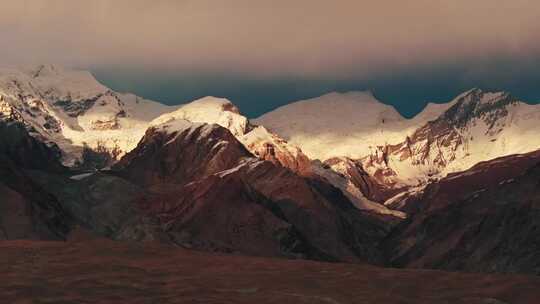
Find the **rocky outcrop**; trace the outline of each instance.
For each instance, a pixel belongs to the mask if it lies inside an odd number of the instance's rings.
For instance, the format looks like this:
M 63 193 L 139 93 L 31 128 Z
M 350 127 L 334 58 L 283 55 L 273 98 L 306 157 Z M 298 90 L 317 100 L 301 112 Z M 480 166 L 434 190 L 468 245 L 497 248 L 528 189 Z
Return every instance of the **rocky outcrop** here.
M 60 240 L 65 239 L 71 228 L 72 219 L 70 214 L 63 208 L 59 201 L 45 189 L 38 185 L 30 178 L 14 163 L 3 155 L 0 156 L 0 239 L 29 239 Z
M 26 173 L 25 169 L 42 170 L 53 172 L 61 172 L 65 169 L 60 164 L 58 151 L 30 136 L 23 125 L 15 122 L 7 123 L 0 121 L 0 239 L 64 239 L 69 231 L 72 220 L 70 214 L 63 208 L 58 200 L 45 189 L 33 181 Z
M 401 185 L 416 186 L 420 184 L 424 184 L 453 172 L 458 172 L 469 168 L 477 163 L 506 155 L 533 151 L 540 148 L 540 144 L 534 135 L 539 129 L 538 123 L 534 120 L 535 116 L 539 117 L 539 109 L 520 102 L 505 92 L 485 92 L 478 89 L 474 89 L 459 96 L 446 111 L 436 119 L 428 122 L 398 144 L 380 146 L 371 154 L 361 160 L 362 165 L 367 172 L 380 182 L 395 188 Z
M 334 171 L 342 175 L 363 193 L 364 196 L 372 201 L 382 203 L 398 193 L 403 191 L 403 188 L 396 188 L 391 185 L 387 184 L 376 176 L 371 176 L 364 170 L 360 161 L 344 157 L 335 157 L 325 161 L 324 164 Z
M 69 166 L 78 166 L 82 161 L 83 145 L 92 150 L 104 147 L 107 151 L 120 150 L 121 156 L 135 147 L 147 128 L 150 121 L 165 112 L 174 110 L 178 107 L 170 107 L 138 98 L 134 95 L 117 93 L 100 84 L 89 72 L 65 69 L 55 66 L 43 65 L 30 70 L 20 69 L 0 69 L 0 120 L 21 122 L 32 135 L 44 142 L 55 143 L 62 152 L 62 161 Z
M 289 169 L 303 176 L 309 176 L 313 174 L 311 161 L 299 148 L 288 143 L 284 140 L 276 135 L 271 133 L 262 126 L 256 126 L 251 131 L 239 138 L 240 141 L 245 145 L 248 150 L 260 159 L 269 161 L 276 165 L 279 165 Z
M 109 238 L 115 240 L 144 241 L 152 241 L 156 240 L 170 243 L 166 238 L 162 238 L 162 233 L 158 222 L 142 213 L 138 207 L 139 202 L 148 198 L 147 192 L 141 187 L 126 180 L 113 175 L 99 172 L 87 173 L 79 175 L 70 176 L 55 174 L 39 171 L 28 172 L 34 181 L 54 195 L 62 206 L 72 217 L 75 224 L 88 232 L 84 234 Z
M 29 135 L 24 124 L 16 121 L 8 122 L 0 120 L 0 155 L 10 160 L 13 164 L 19 168 L 44 170 L 51 171 L 60 171 L 65 168 L 60 164 L 61 153 L 58 147 L 53 144 L 47 144 Z
M 118 174 L 138 184 L 147 186 L 171 184 L 176 185 L 182 185 L 214 173 L 234 167 L 240 159 L 253 156 L 245 148 L 227 129 L 215 124 L 196 124 L 183 120 L 175 120 L 168 123 L 149 128 L 137 147 L 124 156 L 114 167 Z
M 395 230 L 386 243 L 385 251 L 389 253 L 389 259 L 394 266 L 404 267 L 491 272 L 514 272 L 540 274 L 539 260 L 540 242 L 538 231 L 540 224 L 540 189 L 538 181 L 540 180 L 540 152 L 534 152 L 529 154 L 510 156 L 479 164 L 467 171 L 450 175 L 428 186 L 421 197 L 415 203 L 414 215 Z
M 287 168 L 302 175 L 307 176 L 311 175 L 311 161 L 299 148 L 288 143 L 262 126 L 253 126 L 246 117 L 241 114 L 239 109 L 228 100 L 222 98 L 206 97 L 182 106 L 177 110 L 163 115 L 152 121 L 150 125 L 157 125 L 178 120 L 185 120 L 196 123 L 217 124 L 227 129 L 253 154 L 259 158 Z
M 380 264 L 384 262 L 381 258 L 381 253 L 374 250 L 379 241 L 391 229 L 381 218 L 358 211 L 340 191 L 323 182 L 315 180 L 307 180 L 282 167 L 252 158 L 234 168 L 216 173 L 190 183 L 182 187 L 169 188 L 168 192 L 161 188 L 159 193 L 141 203 L 142 208 L 147 214 L 158 218 L 165 231 L 175 243 L 191 248 L 224 252 L 235 252 L 252 255 L 275 256 L 316 259 L 330 261 L 367 261 Z

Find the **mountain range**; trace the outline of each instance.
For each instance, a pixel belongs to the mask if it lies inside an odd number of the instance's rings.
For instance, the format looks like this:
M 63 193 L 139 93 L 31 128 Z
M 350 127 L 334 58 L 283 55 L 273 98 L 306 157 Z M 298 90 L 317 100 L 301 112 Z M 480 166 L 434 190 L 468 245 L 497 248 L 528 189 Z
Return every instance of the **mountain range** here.
M 430 104 L 413 119 L 403 118 L 394 108 L 379 101 L 369 92 L 331 93 L 317 98 L 291 103 L 250 121 L 229 99 L 205 97 L 184 105 L 168 106 L 130 94 L 116 92 L 99 83 L 90 73 L 43 64 L 32 69 L 0 69 L 0 196 L 0 239 L 29 239 L 64 240 L 80 229 L 91 234 L 116 240 L 151 241 L 199 250 L 259 256 L 297 258 L 372 264 L 382 266 L 490 272 L 540 274 L 540 166 L 540 105 L 527 104 L 504 92 L 487 92 L 477 89 L 468 90 L 446 104 Z

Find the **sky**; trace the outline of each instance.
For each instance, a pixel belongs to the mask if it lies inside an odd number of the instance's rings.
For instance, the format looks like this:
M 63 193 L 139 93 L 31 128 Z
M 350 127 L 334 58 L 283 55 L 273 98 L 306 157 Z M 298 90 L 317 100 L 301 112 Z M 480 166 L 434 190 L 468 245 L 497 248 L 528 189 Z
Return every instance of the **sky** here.
M 50 63 L 91 70 L 100 81 L 116 90 L 132 92 L 147 98 L 170 104 L 182 103 L 207 95 L 228 97 L 248 116 L 255 117 L 278 106 L 297 100 L 313 97 L 332 91 L 370 90 L 383 102 L 394 105 L 403 115 L 409 117 L 421 110 L 428 101 L 441 102 L 448 101 L 461 92 L 474 87 L 492 90 L 505 90 L 526 101 L 536 103 L 540 98 L 540 2 L 527 0 L 437 0 L 379 1 L 259 0 L 113 0 L 74 1 L 64 0 L 1 0 L 0 5 L 0 66 Z

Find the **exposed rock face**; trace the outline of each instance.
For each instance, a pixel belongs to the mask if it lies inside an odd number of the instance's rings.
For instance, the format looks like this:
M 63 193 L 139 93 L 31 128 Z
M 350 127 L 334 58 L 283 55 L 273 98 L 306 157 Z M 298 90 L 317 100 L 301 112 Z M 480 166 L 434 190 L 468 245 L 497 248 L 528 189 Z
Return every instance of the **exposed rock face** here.
M 85 71 L 69 70 L 54 66 L 44 65 L 28 70 L 0 69 L 0 120 L 21 122 L 32 135 L 44 142 L 57 144 L 61 151 L 64 163 L 69 166 L 80 165 L 84 145 L 91 149 L 104 148 L 111 152 L 120 150 L 120 156 L 135 147 L 147 128 L 150 121 L 165 112 L 172 111 L 176 108 L 141 99 L 133 95 L 117 93 L 100 84 L 90 73 Z
M 540 152 L 534 152 L 529 154 L 510 156 L 479 164 L 465 172 L 453 174 L 428 186 L 423 195 L 415 204 L 414 216 L 395 230 L 386 244 L 392 265 L 405 267 L 492 272 L 515 272 L 540 274 L 540 240 L 538 232 L 540 225 L 540 166 Z
M 152 202 L 146 206 L 150 213 L 159 217 L 161 222 L 167 227 L 167 232 L 175 242 L 187 247 L 212 251 L 233 252 L 240 252 L 246 254 L 264 256 L 282 256 L 311 258 L 328 260 L 334 257 L 322 252 L 310 243 L 295 226 L 289 223 L 278 204 L 260 193 L 246 182 L 243 175 L 235 173 L 225 175 L 212 175 L 192 183 L 179 190 L 160 198 L 161 204 L 156 204 Z
M 71 98 L 64 100 L 58 100 L 53 103 L 54 106 L 59 108 L 63 110 L 68 116 L 75 118 L 79 116 L 84 115 L 89 109 L 93 107 L 96 102 L 105 94 L 99 93 L 92 97 L 86 99 L 78 100 L 71 100 Z
M 115 169 L 119 171 L 121 175 L 138 184 L 149 186 L 159 184 L 185 184 L 197 179 L 235 166 L 240 159 L 252 156 L 240 142 L 226 129 L 215 124 L 193 124 L 184 120 L 176 120 L 156 127 L 149 128 L 137 147 L 131 151 L 115 165 Z
M 535 135 L 540 129 L 540 125 L 537 120 L 540 116 L 540 108 L 521 103 L 508 94 L 503 92 L 493 93 L 474 89 L 458 97 L 448 109 L 436 119 L 428 122 L 398 144 L 381 146 L 373 153 L 361 160 L 362 165 L 368 173 L 380 182 L 392 186 L 425 184 L 434 178 L 438 178 L 449 173 L 465 170 L 477 163 L 506 155 L 533 151 L 540 148 L 540 143 Z
M 28 135 L 22 123 L 7 123 L 0 121 L 0 239 L 20 239 L 24 238 L 39 239 L 64 239 L 70 229 L 71 217 L 54 196 L 38 185 L 25 173 L 24 169 L 46 170 L 59 173 L 64 168 L 60 165 L 58 151 L 51 148 Z
M 157 125 L 178 120 L 185 120 L 196 123 L 217 124 L 227 129 L 253 154 L 261 159 L 270 161 L 276 165 L 280 165 L 302 175 L 307 176 L 311 175 L 311 161 L 299 148 L 288 143 L 262 126 L 253 126 L 246 117 L 242 115 L 237 107 L 228 100 L 222 98 L 206 97 L 194 101 L 188 104 L 181 106 L 178 110 L 164 114 L 152 121 L 150 125 Z
M 403 190 L 400 188 L 394 188 L 387 184 L 376 176 L 371 176 L 364 170 L 360 161 L 356 160 L 357 161 L 344 157 L 337 157 L 326 160 L 324 164 L 328 166 L 333 170 L 344 176 L 347 179 L 354 185 L 369 199 L 376 202 L 382 203 Z
M 66 165 L 80 169 L 94 167 L 107 166 L 134 148 L 148 127 L 178 119 L 182 119 L 197 123 L 214 123 L 226 128 L 247 147 L 249 151 L 262 159 L 278 164 L 307 177 L 312 174 L 310 160 L 300 149 L 260 126 L 255 128 L 236 106 L 226 99 L 208 96 L 178 107 L 168 107 L 130 95 L 117 93 L 99 84 L 89 72 L 69 70 L 54 66 L 43 65 L 30 70 L 0 70 L 0 115 L 2 119 L 16 120 L 24 123 L 28 131 L 45 142 L 56 143 L 62 152 L 63 161 Z M 94 154 L 101 155 L 109 160 L 96 162 L 86 156 Z
M 145 186 L 150 194 L 140 200 L 139 205 L 146 216 L 157 219 L 163 230 L 177 244 L 200 249 L 270 256 L 300 257 L 327 260 L 366 261 L 382 264 L 381 255 L 374 248 L 391 227 L 380 217 L 358 210 L 340 191 L 321 180 L 303 178 L 287 168 L 254 158 L 228 130 L 218 125 L 196 124 L 181 120 L 176 120 L 149 129 L 136 149 L 126 155 L 114 168 L 117 174 Z
M 412 122 L 404 120 L 387 106 L 373 104 L 374 97 L 366 94 L 329 94 L 322 103 L 328 111 L 339 104 L 345 107 L 336 112 L 358 120 L 352 110 L 371 105 L 373 109 L 362 112 L 362 120 L 350 130 L 320 131 L 334 116 L 323 122 L 317 121 L 311 134 L 322 133 L 314 142 L 302 135 L 285 140 L 262 126 L 255 126 L 228 100 L 209 97 L 172 109 L 129 95 L 118 94 L 100 85 L 89 73 L 62 72 L 53 67 L 43 67 L 30 73 L 0 73 L 0 239 L 32 238 L 43 239 L 64 239 L 75 224 L 94 234 L 118 240 L 156 241 L 204 250 L 256 255 L 374 263 L 404 267 L 439 268 L 454 270 L 539 273 L 540 247 L 538 239 L 540 152 L 482 161 L 510 153 L 531 151 L 538 148 L 540 108 L 518 102 L 507 94 L 471 90 L 447 105 Z M 334 155 L 324 143 L 333 143 L 345 150 L 355 146 L 353 141 L 373 135 L 380 136 L 358 147 L 371 151 L 364 157 L 338 156 L 312 161 L 293 142 L 307 140 L 310 154 L 322 147 L 324 155 Z M 67 155 L 78 155 L 81 170 L 106 167 L 123 157 L 110 171 L 70 172 L 58 161 Z M 300 115 L 304 123 L 323 113 L 315 107 Z M 334 131 L 352 136 L 352 141 L 340 145 Z M 344 128 L 351 126 L 346 120 L 338 125 Z M 280 126 L 290 121 L 280 119 Z M 374 127 L 363 133 L 363 127 Z
M 256 126 L 252 130 L 238 139 L 256 156 L 261 159 L 269 161 L 276 165 L 280 165 L 304 176 L 309 176 L 313 174 L 311 166 L 311 161 L 298 147 L 291 145 L 281 138 L 276 135 L 269 132 L 262 126 Z
M 398 210 L 392 210 L 380 203 L 371 200 L 364 195 L 358 185 L 354 184 L 346 173 L 341 173 L 326 164 L 322 164 L 319 160 L 312 163 L 312 168 L 315 178 L 322 180 L 341 190 L 344 195 L 352 202 L 354 206 L 360 210 L 371 212 L 381 215 L 390 215 L 398 219 L 402 219 L 406 218 L 406 214 Z
M 234 168 L 211 175 L 166 193 L 162 193 L 156 198 L 147 200 L 143 208 L 159 219 L 166 231 L 176 243 L 189 247 L 214 251 L 237 252 L 251 255 L 296 257 L 325 260 L 360 261 L 368 261 L 382 264 L 381 253 L 374 250 L 380 239 L 388 232 L 390 225 L 372 215 L 360 212 L 346 199 L 340 191 L 323 182 L 306 180 L 283 168 L 265 162 L 252 159 Z
M 412 198 L 426 185 L 451 173 L 466 170 L 480 162 L 508 155 L 531 152 L 540 149 L 540 141 L 537 135 L 540 130 L 540 106 L 522 103 L 505 92 L 490 92 L 474 89 L 462 94 L 447 104 L 430 104 L 420 113 L 412 119 L 404 119 L 393 108 L 378 101 L 369 92 L 333 93 L 316 98 L 288 104 L 258 118 L 253 122 L 263 125 L 292 144 L 297 146 L 312 159 L 318 159 L 344 178 L 351 194 L 358 189 L 370 201 L 383 202 L 400 194 Z M 403 207 L 396 198 L 388 205 L 397 208 Z
M 59 161 L 61 154 L 57 146 L 53 144 L 48 145 L 29 135 L 24 125 L 18 122 L 5 122 L 0 119 L 0 155 L 11 161 L 19 168 L 58 171 L 64 169 Z
M 48 189 L 58 200 L 65 210 L 69 212 L 77 225 L 87 230 L 86 234 L 110 238 L 116 240 L 144 241 L 155 240 L 163 240 L 160 226 L 156 221 L 145 216 L 138 207 L 138 203 L 147 197 L 146 191 L 139 186 L 119 177 L 101 173 L 89 173 L 79 178 L 70 178 L 64 175 L 52 174 L 40 171 L 31 171 L 31 178 L 42 187 Z
M 38 185 L 30 178 L 10 160 L 2 155 L 0 156 L 0 239 L 37 239 L 54 240 L 65 239 L 70 230 L 71 216 L 61 205 L 57 199 L 47 191 Z

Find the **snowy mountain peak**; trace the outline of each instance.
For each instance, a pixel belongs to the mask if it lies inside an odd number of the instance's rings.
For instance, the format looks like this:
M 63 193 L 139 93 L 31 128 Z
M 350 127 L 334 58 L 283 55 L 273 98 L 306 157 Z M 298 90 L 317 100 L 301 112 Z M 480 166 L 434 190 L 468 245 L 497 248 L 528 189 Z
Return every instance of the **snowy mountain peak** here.
M 511 105 L 516 105 L 520 103 L 519 101 L 506 92 L 486 92 L 479 89 L 473 89 L 457 97 L 455 102 L 444 114 L 441 118 L 446 120 L 450 123 L 454 123 L 456 127 L 462 127 L 474 119 L 481 119 L 487 124 L 492 125 L 498 120 L 507 116 L 509 112 L 507 107 Z
M 263 125 L 289 142 L 300 147 L 310 158 L 323 160 L 338 156 L 347 156 L 353 158 L 358 158 L 368 154 L 378 146 L 388 144 L 397 143 L 405 136 L 413 131 L 414 123 L 404 118 L 391 106 L 378 101 L 371 92 L 360 92 L 338 93 L 334 92 L 315 98 L 295 102 L 281 107 L 254 120 L 256 124 Z
M 229 100 L 225 98 L 216 97 L 212 96 L 207 96 L 196 100 L 189 103 L 189 107 L 194 108 L 198 107 L 203 108 L 215 108 L 224 111 L 231 112 L 237 114 L 241 114 L 239 108 L 235 105 Z
M 406 138 L 398 145 L 385 146 L 382 150 L 363 159 L 363 165 L 374 176 L 384 174 L 397 183 L 413 184 L 440 177 L 452 172 L 465 170 L 479 162 L 511 154 L 530 152 L 540 148 L 540 141 L 537 135 L 540 130 L 540 106 L 528 105 L 519 101 L 506 92 L 486 92 L 479 89 L 474 89 L 461 94 L 451 102 L 451 106 L 436 119 L 418 127 L 414 133 Z
M 2 100 L 0 105 L 1 119 L 18 121 L 24 124 L 32 135 L 44 141 L 57 143 L 63 151 L 63 160 L 66 165 L 73 165 L 82 159 L 86 148 L 96 149 L 102 151 L 110 151 L 116 158 L 134 147 L 146 129 L 149 121 L 163 113 L 177 108 L 169 107 L 128 94 L 121 94 L 113 91 L 99 83 L 90 72 L 63 68 L 52 65 L 41 65 L 36 67 L 16 69 L 0 69 L 0 94 Z
M 152 126 L 153 129 L 159 132 L 168 133 L 172 133 L 181 131 L 191 127 L 195 124 L 191 122 L 184 119 L 176 119 L 170 121 L 164 122 L 160 124 L 156 124 Z
M 463 105 L 467 104 L 482 105 L 488 105 L 496 103 L 499 103 L 499 105 L 506 105 L 500 103 L 501 100 L 508 101 L 516 101 L 515 97 L 512 97 L 510 93 L 503 91 L 486 91 L 478 88 L 474 88 L 470 90 L 463 93 L 456 97 L 453 101 L 455 104 L 459 104 Z
M 481 103 L 490 103 L 499 99 L 506 98 L 510 98 L 511 97 L 510 93 L 503 91 L 489 91 L 476 88 L 472 90 L 467 95 L 467 96 L 474 100 L 476 100 Z
M 192 122 L 207 123 L 215 123 L 228 129 L 236 136 L 240 136 L 246 133 L 249 123 L 248 119 L 245 116 L 241 115 L 239 109 L 227 99 L 208 96 L 194 101 L 190 103 L 183 105 L 175 111 L 161 115 L 150 123 L 154 125 L 177 119 L 184 119 Z
M 32 68 L 29 72 L 32 77 L 35 78 L 42 77 L 46 77 L 51 75 L 55 75 L 56 76 L 61 74 L 65 72 L 64 68 L 55 65 L 49 64 L 41 64 L 36 67 Z
M 73 100 L 78 101 L 91 98 L 110 90 L 97 81 L 89 71 L 66 69 L 60 67 L 49 65 L 39 65 L 41 66 L 23 69 L 0 69 L 0 92 L 6 95 L 17 96 L 22 95 L 28 98 L 36 98 L 47 99 L 51 101 L 66 100 Z

